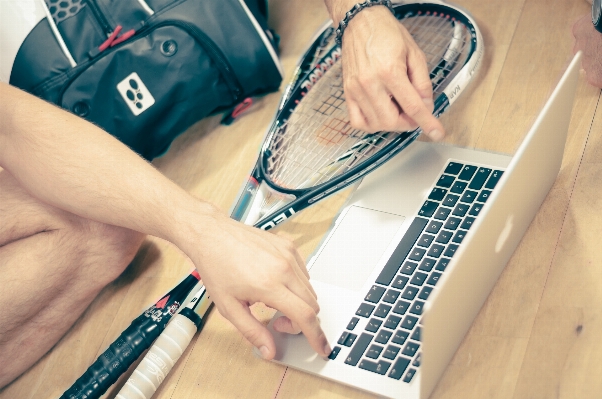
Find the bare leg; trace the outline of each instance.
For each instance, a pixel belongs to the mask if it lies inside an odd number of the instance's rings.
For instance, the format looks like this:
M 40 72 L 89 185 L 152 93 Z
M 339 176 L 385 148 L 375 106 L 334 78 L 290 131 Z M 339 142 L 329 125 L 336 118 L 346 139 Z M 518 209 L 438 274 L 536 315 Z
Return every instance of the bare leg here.
M 8 172 L 0 170 L 0 365 L 0 388 L 4 387 L 34 364 L 66 333 L 104 286 L 118 277 L 132 260 L 144 238 L 142 234 L 129 230 L 91 221 L 42 203 L 23 190 Z

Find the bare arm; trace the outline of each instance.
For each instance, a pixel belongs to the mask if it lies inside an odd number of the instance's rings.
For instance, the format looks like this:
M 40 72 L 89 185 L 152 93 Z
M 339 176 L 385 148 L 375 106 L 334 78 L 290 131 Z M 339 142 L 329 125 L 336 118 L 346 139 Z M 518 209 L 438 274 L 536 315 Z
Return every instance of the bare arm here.
M 309 283 L 305 264 L 291 243 L 275 235 L 234 222 L 212 205 L 194 198 L 117 140 L 97 127 L 81 119 L 5 84 L 0 82 L 0 166 L 13 175 L 25 189 L 40 200 L 85 218 L 131 229 L 163 238 L 173 243 L 189 256 L 198 269 L 219 311 L 235 325 L 251 343 L 260 349 L 265 358 L 273 358 L 276 347 L 267 329 L 250 314 L 248 306 L 255 302 L 262 302 L 283 312 L 300 328 L 318 353 L 325 357 L 330 350 L 317 318 L 318 306 L 314 292 Z
M 440 122 L 432 115 L 433 108 L 432 89 L 424 55 L 402 24 L 383 6 L 375 6 L 361 10 L 350 22 L 344 32 L 342 41 L 343 59 L 344 86 L 351 123 L 358 128 L 369 131 L 387 130 L 400 131 L 412 130 L 420 126 L 428 137 L 435 141 L 444 137 L 444 129 Z M 362 2 L 362 0 L 324 0 L 333 21 L 337 25 L 354 4 Z

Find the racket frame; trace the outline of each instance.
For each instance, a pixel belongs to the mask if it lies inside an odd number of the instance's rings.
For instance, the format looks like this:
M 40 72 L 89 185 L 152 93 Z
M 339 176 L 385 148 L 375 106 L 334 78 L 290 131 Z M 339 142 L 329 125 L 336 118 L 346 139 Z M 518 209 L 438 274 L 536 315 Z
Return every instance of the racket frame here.
M 314 36 L 314 40 L 299 61 L 295 70 L 293 82 L 287 86 L 275 117 L 267 133 L 261 148 L 261 153 L 244 188 L 232 212 L 236 219 L 266 230 L 273 228 L 305 208 L 355 182 L 384 163 L 412 143 L 422 132 L 420 128 L 410 132 L 392 133 L 398 136 L 371 157 L 352 167 L 347 171 L 322 184 L 305 189 L 289 189 L 279 186 L 270 179 L 266 172 L 266 168 L 269 156 L 268 152 L 271 139 L 288 117 L 287 112 L 291 113 L 297 103 L 312 87 L 315 79 L 319 78 L 340 56 L 340 46 L 334 45 L 320 60 L 315 67 L 303 73 L 303 68 L 312 63 L 307 61 L 308 57 L 317 50 L 325 39 L 331 35 L 332 21 L 327 21 Z M 439 117 L 464 92 L 468 84 L 481 67 L 484 50 L 483 37 L 473 17 L 463 8 L 442 1 L 434 0 L 429 2 L 409 3 L 393 3 L 394 15 L 399 19 L 418 15 L 426 5 L 432 11 L 451 16 L 466 26 L 470 35 L 470 52 L 464 64 L 435 100 L 433 115 Z M 256 221 L 259 208 L 267 191 L 290 197 L 292 201 Z

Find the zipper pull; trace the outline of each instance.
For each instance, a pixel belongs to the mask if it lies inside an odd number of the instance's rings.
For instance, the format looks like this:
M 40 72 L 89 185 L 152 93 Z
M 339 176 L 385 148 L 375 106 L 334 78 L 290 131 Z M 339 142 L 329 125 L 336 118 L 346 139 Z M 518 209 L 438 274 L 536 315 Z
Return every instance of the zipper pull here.
M 221 124 L 225 125 L 229 125 L 234 122 L 234 120 L 240 116 L 248 110 L 252 106 L 253 102 L 253 98 L 247 97 L 242 102 L 235 106 L 233 110 L 229 113 L 225 115 L 221 122 Z

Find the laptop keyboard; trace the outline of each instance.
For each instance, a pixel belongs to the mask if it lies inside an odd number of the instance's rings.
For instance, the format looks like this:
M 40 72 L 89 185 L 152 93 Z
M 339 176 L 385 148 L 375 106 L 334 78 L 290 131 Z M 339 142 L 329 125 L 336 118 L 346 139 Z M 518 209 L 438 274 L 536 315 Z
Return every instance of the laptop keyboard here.
M 409 383 L 411 382 L 421 362 L 421 315 L 426 301 L 447 267 L 504 171 L 454 162 L 450 162 L 435 184 L 427 199 L 384 267 L 337 342 L 329 358 L 335 360 L 341 351 L 345 354 L 341 357 L 345 364 Z

